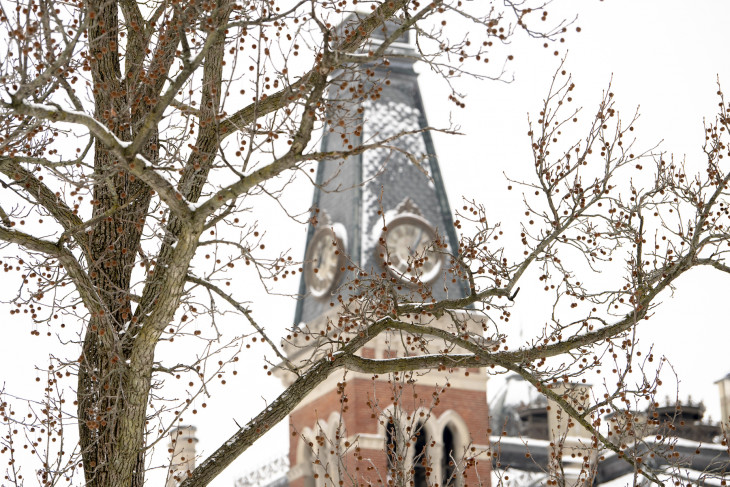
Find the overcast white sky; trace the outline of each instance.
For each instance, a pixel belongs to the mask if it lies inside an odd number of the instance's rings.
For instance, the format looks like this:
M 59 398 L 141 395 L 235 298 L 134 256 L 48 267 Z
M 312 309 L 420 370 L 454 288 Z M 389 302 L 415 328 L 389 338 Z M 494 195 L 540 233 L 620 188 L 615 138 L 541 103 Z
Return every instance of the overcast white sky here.
M 703 118 L 713 120 L 719 99 L 716 94 L 718 77 L 725 88 L 730 82 L 730 63 L 724 53 L 730 42 L 730 32 L 722 25 L 730 13 L 730 3 L 719 1 L 696 2 L 608 0 L 609 1 L 556 2 L 549 16 L 561 16 L 560 12 L 577 12 L 582 33 L 570 36 L 566 44 L 569 51 L 565 69 L 573 74 L 576 83 L 575 100 L 591 114 L 613 75 L 612 92 L 616 94 L 617 107 L 628 119 L 640 105 L 641 118 L 636 126 L 637 146 L 649 148 L 662 140 L 661 149 L 680 159 L 686 157 L 689 172 L 703 170 Z M 490 218 L 504 221 L 505 210 L 520 206 L 519 195 L 505 191 L 506 184 L 500 174 L 529 175 L 531 160 L 526 118 L 527 112 L 537 113 L 558 61 L 538 49 L 517 49 L 513 67 L 515 80 L 512 84 L 492 83 L 470 91 L 468 113 L 454 113 L 466 135 L 455 144 L 439 133 L 435 135 L 437 149 L 452 206 L 458 206 L 461 193 L 482 201 L 492 210 Z M 712 418 L 719 419 L 719 403 L 713 382 L 730 371 L 730 361 L 727 353 L 730 334 L 727 299 L 730 277 L 707 271 L 696 271 L 680 280 L 674 295 L 666 294 L 655 318 L 640 326 L 639 337 L 645 345 L 655 343 L 655 354 L 669 357 L 680 378 L 679 396 L 703 399 Z M 514 325 L 524 327 L 526 336 L 544 323 L 545 318 L 518 308 L 513 315 Z M 439 98 L 429 95 L 434 86 L 423 82 L 429 120 L 432 124 L 446 116 L 447 106 L 427 102 Z M 666 394 L 674 396 L 676 386 L 670 375 L 665 375 Z M 489 385 L 491 392 L 496 392 L 499 381 L 494 379 Z
M 571 34 L 559 51 L 569 50 L 565 69 L 573 73 L 576 84 L 575 101 L 592 112 L 611 76 L 619 110 L 630 116 L 640 104 L 641 117 L 636 130 L 639 146 L 648 148 L 663 140 L 661 147 L 702 170 L 703 117 L 715 118 L 717 77 L 730 87 L 730 64 L 728 60 L 730 3 L 722 0 L 695 2 L 672 0 L 599 0 L 557 1 L 549 17 L 579 15 L 580 34 Z M 457 138 L 435 134 L 436 150 L 452 207 L 460 206 L 461 195 L 477 199 L 488 207 L 490 221 L 507 221 L 522 212 L 519 193 L 507 192 L 503 172 L 515 177 L 529 177 L 532 162 L 527 133 L 526 113 L 536 113 L 559 61 L 537 44 L 515 40 L 512 50 L 516 58 L 508 67 L 515 78 L 512 83 L 464 83 L 463 91 L 468 92 L 467 109 L 453 111 L 443 85 L 427 72 L 420 79 L 430 125 L 446 126 L 450 117 L 466 134 Z M 713 419 L 720 416 L 714 381 L 730 371 L 728 302 L 729 276 L 697 271 L 681 280 L 674 295 L 666 294 L 655 318 L 640 326 L 639 337 L 645 345 L 655 343 L 655 355 L 668 355 L 680 379 L 680 397 L 703 398 Z M 245 423 L 281 390 L 277 380 L 266 377 L 257 362 L 239 365 L 239 374 L 215 394 L 204 414 L 187 418 L 198 426 L 199 452 L 206 456 L 229 437 L 236 422 Z M 33 376 L 34 352 L 51 342 L 30 339 L 28 327 L 3 312 L 3 340 L 0 345 L 1 381 L 20 387 L 22 377 Z M 215 486 L 230 486 L 238 475 L 264 460 L 286 452 L 288 440 L 284 422 L 215 481 Z M 293 321 L 294 300 L 263 295 L 254 297 L 260 322 L 276 336 Z M 302 256 L 306 230 L 271 212 L 270 238 L 290 242 L 293 256 Z M 545 318 L 534 312 L 534 307 L 515 308 L 510 325 L 527 336 L 545 323 Z M 311 203 L 311 187 L 298 185 L 300 193 L 291 196 L 303 210 Z M 666 375 L 667 394 L 674 396 L 677 384 Z M 280 292 L 295 292 L 299 282 L 290 282 Z M 488 387 L 493 394 L 499 388 L 500 379 L 491 380 Z
M 730 63 L 724 53 L 730 42 L 730 33 L 722 24 L 730 12 L 730 3 L 719 1 L 696 2 L 608 0 L 609 1 L 557 2 L 549 14 L 560 16 L 560 12 L 577 12 L 582 33 L 570 36 L 566 44 L 569 51 L 565 69 L 573 74 L 576 85 L 575 100 L 592 113 L 611 78 L 618 109 L 628 119 L 639 105 L 641 116 L 636 127 L 637 147 L 648 148 L 663 140 L 660 149 L 687 161 L 690 172 L 703 170 L 703 118 L 713 120 L 719 99 L 716 94 L 718 76 L 724 87 L 730 84 Z M 497 220 L 511 208 L 521 208 L 519 196 L 505 190 L 506 184 L 500 173 L 529 176 L 531 160 L 526 118 L 527 112 L 537 113 L 557 63 L 539 49 L 515 49 L 517 56 L 513 65 L 515 80 L 512 84 L 493 83 L 470 91 L 469 113 L 455 113 L 466 135 L 455 144 L 439 133 L 435 135 L 437 149 L 452 206 L 458 206 L 460 193 L 483 201 L 492 211 L 488 216 Z M 680 280 L 674 295 L 666 294 L 655 318 L 641 325 L 638 336 L 644 345 L 655 343 L 655 355 L 668 355 L 680 379 L 679 394 L 681 398 L 703 399 L 711 417 L 719 419 L 719 404 L 714 381 L 730 372 L 727 345 L 730 341 L 730 321 L 727 302 L 730 277 L 707 271 L 696 271 Z M 518 307 L 513 316 L 514 325 L 522 327 L 526 336 L 543 324 L 545 318 Z M 448 106 L 426 103 L 430 123 L 445 117 Z M 670 374 L 664 376 L 668 396 L 675 395 L 676 384 Z M 430 83 L 423 83 L 427 101 L 437 99 L 428 95 L 434 88 Z M 489 382 L 490 393 L 497 392 L 499 379 Z

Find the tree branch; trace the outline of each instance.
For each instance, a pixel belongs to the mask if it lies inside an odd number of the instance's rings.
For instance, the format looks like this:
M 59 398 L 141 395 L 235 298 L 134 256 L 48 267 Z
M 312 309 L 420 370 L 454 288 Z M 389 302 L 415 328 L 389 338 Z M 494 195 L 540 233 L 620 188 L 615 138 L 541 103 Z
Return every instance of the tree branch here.
M 241 305 L 238 301 L 218 287 L 208 281 L 189 274 L 187 278 L 188 281 L 199 285 L 218 295 L 246 317 L 251 324 L 271 348 L 287 369 L 293 372 L 298 368 L 288 360 L 288 358 L 281 353 L 278 348 L 253 318 L 250 310 Z
M 0 172 L 12 179 L 20 183 L 23 187 L 26 193 L 32 196 L 36 203 L 40 205 L 48 211 L 63 228 L 66 232 L 83 225 L 83 221 L 66 205 L 64 201 L 29 171 L 19 164 L 12 158 L 2 158 L 0 161 Z M 84 248 L 87 241 L 85 234 L 79 234 L 78 239 Z

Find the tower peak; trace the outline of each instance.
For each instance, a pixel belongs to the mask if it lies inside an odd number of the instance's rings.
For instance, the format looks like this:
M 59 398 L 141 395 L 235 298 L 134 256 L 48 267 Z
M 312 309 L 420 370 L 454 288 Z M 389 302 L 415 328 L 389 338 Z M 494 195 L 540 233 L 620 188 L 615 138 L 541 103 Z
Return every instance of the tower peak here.
M 322 151 L 346 153 L 362 145 L 373 145 L 372 149 L 340 159 L 319 161 L 313 204 L 313 220 L 321 223 L 308 227 L 305 273 L 300 284 L 300 296 L 295 317 L 295 324 L 310 322 L 337 305 L 338 296 L 345 298 L 357 290 L 342 288 L 343 284 L 363 275 L 380 276 L 386 275 L 400 283 L 402 292 L 418 300 L 424 285 L 435 299 L 464 297 L 468 291 L 466 284 L 448 273 L 449 255 L 458 252 L 458 242 L 428 123 L 412 59 L 403 58 L 403 62 L 397 61 L 368 64 L 368 68 L 348 73 L 349 78 L 341 83 L 333 83 L 328 94 L 329 109 L 322 144 Z M 386 24 L 381 40 L 399 28 L 396 23 Z M 408 37 L 404 34 L 391 47 L 407 46 Z M 425 256 L 424 265 L 412 266 L 416 254 Z M 320 221 L 325 213 L 330 222 L 323 226 Z M 339 28 L 347 35 L 348 20 Z

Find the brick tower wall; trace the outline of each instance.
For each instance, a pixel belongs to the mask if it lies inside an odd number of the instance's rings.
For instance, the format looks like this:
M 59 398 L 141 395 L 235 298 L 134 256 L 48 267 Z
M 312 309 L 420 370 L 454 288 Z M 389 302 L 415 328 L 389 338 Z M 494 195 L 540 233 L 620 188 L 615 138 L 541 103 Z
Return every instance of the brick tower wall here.
M 311 480 L 312 473 L 322 473 L 315 468 L 308 471 L 299 466 L 302 448 L 302 434 L 308 436 L 307 440 L 312 441 L 315 452 L 319 445 L 316 440 L 318 421 L 333 437 L 334 421 L 344 427 L 340 444 L 347 452 L 344 458 L 344 467 L 352 480 L 345 478 L 343 485 L 350 485 L 353 479 L 357 485 L 387 483 L 387 457 L 385 451 L 385 427 L 379 423 L 385 418 L 381 411 L 392 408 L 395 398 L 393 386 L 382 376 L 375 379 L 371 376 L 348 373 L 344 388 L 337 385 L 342 383 L 342 376 L 331 377 L 293 412 L 290 418 L 290 465 L 294 466 L 290 475 L 290 487 L 312 487 L 316 485 L 333 485 L 329 479 L 324 484 L 322 478 Z M 463 446 L 469 445 L 471 455 L 477 457 L 475 464 L 466 469 L 456 486 L 490 486 L 491 463 L 485 453 L 488 447 L 488 409 L 486 399 L 486 378 L 481 370 L 470 370 L 467 376 L 462 368 L 448 374 L 432 372 L 418 379 L 417 384 L 401 384 L 403 389 L 398 406 L 404 416 L 414 424 L 422 411 L 427 419 L 428 434 L 440 435 L 447 422 L 462 439 L 457 447 L 457 455 L 461 454 Z M 440 466 L 434 466 L 433 476 L 429 480 L 429 485 L 440 484 Z M 427 437 L 429 445 L 435 440 L 434 451 L 439 450 L 442 438 Z M 444 387 L 434 400 L 434 394 L 446 381 L 447 376 L 452 387 Z M 326 450 L 332 449 L 331 443 L 325 442 Z M 421 410 L 415 417 L 412 412 Z

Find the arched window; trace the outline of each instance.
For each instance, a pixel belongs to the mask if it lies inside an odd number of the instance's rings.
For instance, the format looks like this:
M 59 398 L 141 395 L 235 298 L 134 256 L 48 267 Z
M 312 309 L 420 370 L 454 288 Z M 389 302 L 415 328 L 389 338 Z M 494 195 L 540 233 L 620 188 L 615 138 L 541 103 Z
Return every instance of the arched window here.
M 317 433 L 313 447 L 315 454 L 313 470 L 316 487 L 326 487 L 330 482 L 332 467 L 331 445 L 327 425 L 324 421 L 319 421 L 316 427 Z
M 418 423 L 415 430 L 415 437 L 416 435 L 413 463 L 414 471 L 414 487 L 427 487 L 426 474 L 428 466 L 427 448 L 428 442 L 426 431 L 423 423 Z
M 443 443 L 442 460 L 442 475 L 443 473 L 442 484 L 445 487 L 453 487 L 456 483 L 456 467 L 455 436 L 451 427 L 447 425 L 443 430 L 442 445 Z
M 305 428 L 298 443 L 297 452 L 297 465 L 301 470 L 304 481 L 304 487 L 316 487 L 315 480 L 313 474 L 313 465 L 314 457 L 312 447 L 313 443 L 309 439 L 314 436 L 309 428 Z

